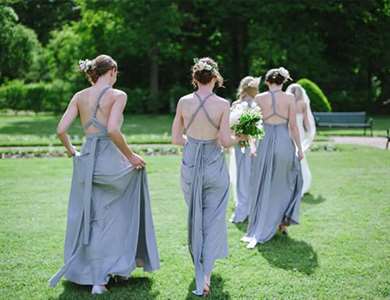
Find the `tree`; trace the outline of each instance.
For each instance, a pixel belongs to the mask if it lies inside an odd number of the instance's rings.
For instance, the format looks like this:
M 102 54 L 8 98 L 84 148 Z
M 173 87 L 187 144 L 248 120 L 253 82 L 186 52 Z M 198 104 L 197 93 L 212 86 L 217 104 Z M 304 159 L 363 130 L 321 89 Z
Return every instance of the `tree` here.
M 5 6 L 0 6 L 0 84 L 6 80 L 9 80 L 17 78 L 24 78 L 29 71 L 31 67 L 37 59 L 38 53 L 41 48 L 41 46 L 37 39 L 36 34 L 30 29 L 18 23 L 18 17 L 11 7 Z

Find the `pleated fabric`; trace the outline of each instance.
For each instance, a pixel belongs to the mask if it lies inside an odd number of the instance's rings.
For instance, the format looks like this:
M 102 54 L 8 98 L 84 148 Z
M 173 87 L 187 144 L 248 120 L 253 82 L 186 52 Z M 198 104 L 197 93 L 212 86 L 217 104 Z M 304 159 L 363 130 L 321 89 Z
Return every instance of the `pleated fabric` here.
M 226 215 L 229 193 L 229 176 L 223 152 L 216 140 L 200 140 L 192 138 L 188 136 L 188 141 L 185 145 L 183 151 L 183 158 L 181 166 L 181 184 L 185 199 L 188 206 L 188 243 L 189 249 L 195 268 L 196 289 L 194 293 L 202 296 L 205 283 L 205 276 L 210 274 L 217 259 L 228 256 Z
M 251 206 L 248 227 L 246 235 L 247 240 L 253 240 L 259 243 L 264 243 L 272 238 L 277 231 L 279 224 L 299 224 L 299 212 L 303 182 L 300 164 L 297 157 L 295 145 L 290 137 L 287 123 L 275 125 L 264 123 L 265 137 L 259 143 L 257 149 L 257 154 L 253 161 L 251 177 Z

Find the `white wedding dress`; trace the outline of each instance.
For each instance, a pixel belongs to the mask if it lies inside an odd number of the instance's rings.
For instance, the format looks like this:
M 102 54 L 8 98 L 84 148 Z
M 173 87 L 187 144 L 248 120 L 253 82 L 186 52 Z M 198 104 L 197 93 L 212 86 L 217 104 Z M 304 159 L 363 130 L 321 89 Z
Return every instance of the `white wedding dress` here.
M 304 124 L 304 117 L 303 113 L 297 113 L 296 116 L 297 124 L 299 131 L 302 149 L 305 154 L 312 144 L 316 133 L 316 127 L 314 118 L 311 109 L 310 104 L 310 100 L 307 95 L 305 90 L 298 84 L 291 84 L 286 91 L 287 92 L 294 94 L 292 91 L 294 88 L 301 89 L 304 101 L 306 105 L 306 110 L 308 117 L 310 127 L 308 131 L 305 131 Z M 303 195 L 309 191 L 311 186 L 312 181 L 312 177 L 311 173 L 306 156 L 301 161 L 301 167 L 303 179 L 303 183 L 302 194 Z
M 303 182 L 302 195 L 303 195 L 308 192 L 311 186 L 312 178 L 311 171 L 310 171 L 307 159 L 305 154 L 305 156 L 301 161 L 301 170 L 303 178 Z M 305 131 L 303 123 L 303 113 L 297 113 L 296 115 L 298 130 L 299 128 L 300 139 L 302 144 L 302 148 L 305 153 L 309 148 L 311 144 L 311 143 L 307 137 L 306 138 L 307 134 Z

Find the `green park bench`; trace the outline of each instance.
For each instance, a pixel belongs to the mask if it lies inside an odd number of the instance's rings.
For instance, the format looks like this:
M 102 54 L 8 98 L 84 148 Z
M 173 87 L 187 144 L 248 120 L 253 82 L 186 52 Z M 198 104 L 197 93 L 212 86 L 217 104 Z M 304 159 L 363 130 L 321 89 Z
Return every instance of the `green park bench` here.
M 314 116 L 316 123 L 317 128 L 364 128 L 364 135 L 366 135 L 366 129 L 369 128 L 372 136 L 373 136 L 373 118 L 368 118 L 366 112 L 314 112 Z

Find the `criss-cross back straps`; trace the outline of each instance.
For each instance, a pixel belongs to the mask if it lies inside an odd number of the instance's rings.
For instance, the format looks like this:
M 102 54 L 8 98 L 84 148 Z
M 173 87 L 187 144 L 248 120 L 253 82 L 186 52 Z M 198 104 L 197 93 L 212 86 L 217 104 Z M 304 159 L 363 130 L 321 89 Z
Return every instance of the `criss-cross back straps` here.
M 272 103 L 272 113 L 263 119 L 263 121 L 265 121 L 271 117 L 273 116 L 277 116 L 285 120 L 288 120 L 288 117 L 286 117 L 280 114 L 276 111 L 276 101 L 275 94 L 281 91 L 282 90 L 278 90 L 276 91 L 269 91 L 271 95 Z
M 214 123 L 214 122 L 208 113 L 204 105 L 207 99 L 208 99 L 215 94 L 213 93 L 212 93 L 207 96 L 203 99 L 195 92 L 194 94 L 197 98 L 199 101 L 199 105 L 195 111 L 192 115 L 189 122 L 186 127 L 184 132 L 187 132 L 189 128 L 192 124 L 196 116 L 201 109 L 202 109 L 211 125 L 217 129 L 219 129 L 219 126 Z
M 105 128 L 97 119 L 97 112 L 99 108 L 100 102 L 103 96 L 103 95 L 112 87 L 108 86 L 104 88 L 103 88 L 101 92 L 99 94 L 91 117 L 84 126 L 84 129 L 86 129 L 92 125 L 100 129 L 104 129 Z

